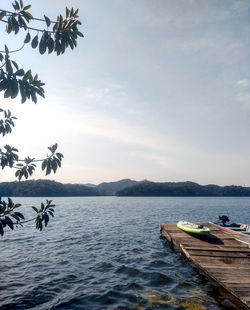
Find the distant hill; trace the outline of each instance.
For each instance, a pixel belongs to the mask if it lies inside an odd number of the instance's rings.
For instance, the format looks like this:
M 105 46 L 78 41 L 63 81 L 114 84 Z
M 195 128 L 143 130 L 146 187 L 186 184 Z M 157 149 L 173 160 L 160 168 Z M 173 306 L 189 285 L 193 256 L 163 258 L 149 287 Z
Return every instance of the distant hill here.
M 129 179 L 122 179 L 122 180 L 115 182 L 105 182 L 100 184 L 96 186 L 96 188 L 100 194 L 101 195 L 115 195 L 117 191 L 120 191 L 126 188 L 137 184 L 140 183 L 140 182 Z
M 80 184 L 63 184 L 55 181 L 47 180 L 33 180 L 17 182 L 4 182 L 0 183 L 0 197 L 8 196 L 9 197 L 55 197 L 78 196 L 109 196 L 113 195 L 122 196 L 175 196 L 184 197 L 188 196 L 192 197 L 199 196 L 209 196 L 213 197 L 220 196 L 250 196 L 250 187 L 235 186 L 233 185 L 229 186 L 207 185 L 203 186 L 193 182 L 167 182 L 163 183 L 146 181 L 136 181 L 128 179 L 124 179 L 116 182 L 106 182 L 95 186 L 91 184 L 88 186 Z
M 88 187 L 92 187 L 93 188 L 97 186 L 97 185 L 90 183 L 86 183 L 88 184 L 81 184 Z
M 6 182 L 0 183 L 0 196 L 32 197 L 56 197 L 77 196 L 99 196 L 99 193 L 93 188 L 82 185 L 76 184 L 64 184 L 57 182 L 49 180 L 27 180 L 29 181 L 13 182 Z
M 182 197 L 191 196 L 250 196 L 250 187 L 234 186 L 236 185 L 229 186 L 207 185 L 203 186 L 193 182 L 174 182 L 160 183 L 145 181 L 130 187 L 121 190 L 116 193 L 117 196 L 184 196 Z

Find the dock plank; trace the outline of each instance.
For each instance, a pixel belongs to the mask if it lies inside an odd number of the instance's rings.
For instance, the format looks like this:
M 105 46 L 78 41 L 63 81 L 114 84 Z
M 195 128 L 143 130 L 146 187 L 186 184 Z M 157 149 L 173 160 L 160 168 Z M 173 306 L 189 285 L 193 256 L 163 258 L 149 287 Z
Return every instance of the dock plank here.
M 180 249 L 181 251 L 195 268 L 222 287 L 227 291 L 235 302 L 239 304 L 242 309 L 249 309 L 250 305 L 250 249 L 248 244 L 236 240 L 237 236 L 232 236 L 220 230 L 210 223 L 198 223 L 210 228 L 212 234 L 205 236 L 195 236 L 187 233 L 181 230 L 173 223 L 169 224 L 160 224 L 160 230 L 163 236 L 169 240 L 171 245 Z

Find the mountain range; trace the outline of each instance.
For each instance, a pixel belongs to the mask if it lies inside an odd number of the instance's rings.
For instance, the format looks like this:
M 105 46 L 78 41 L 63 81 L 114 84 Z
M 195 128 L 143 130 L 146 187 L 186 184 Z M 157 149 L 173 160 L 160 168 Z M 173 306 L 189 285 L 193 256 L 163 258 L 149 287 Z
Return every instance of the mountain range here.
M 141 181 L 137 181 L 129 179 L 125 179 L 115 182 L 105 182 L 98 185 L 87 183 L 89 184 L 65 184 L 49 180 L 32 180 L 17 182 L 4 182 L 0 183 L 0 197 L 50 197 L 83 196 L 184 196 L 182 197 L 209 196 L 213 197 L 220 196 L 237 196 L 235 197 L 246 196 L 250 197 L 250 187 L 245 187 L 232 185 L 228 186 L 211 185 L 202 185 L 192 182 L 153 182 L 145 180 Z

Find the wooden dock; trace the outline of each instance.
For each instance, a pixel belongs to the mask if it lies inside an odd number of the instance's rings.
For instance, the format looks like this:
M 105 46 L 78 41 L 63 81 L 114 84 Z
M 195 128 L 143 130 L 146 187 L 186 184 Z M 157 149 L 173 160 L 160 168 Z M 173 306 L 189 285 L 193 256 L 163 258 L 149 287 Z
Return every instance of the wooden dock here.
M 238 305 L 239 309 L 250 309 L 250 249 L 248 245 L 237 240 L 232 236 L 220 230 L 210 223 L 198 223 L 210 228 L 212 234 L 204 236 L 195 236 L 187 233 L 177 228 L 176 224 L 160 224 L 160 230 L 162 235 L 168 239 L 171 247 L 179 248 L 180 250 L 188 260 L 192 266 L 196 268 L 203 275 L 204 275 L 214 283 L 224 290 L 224 291 L 232 301 Z

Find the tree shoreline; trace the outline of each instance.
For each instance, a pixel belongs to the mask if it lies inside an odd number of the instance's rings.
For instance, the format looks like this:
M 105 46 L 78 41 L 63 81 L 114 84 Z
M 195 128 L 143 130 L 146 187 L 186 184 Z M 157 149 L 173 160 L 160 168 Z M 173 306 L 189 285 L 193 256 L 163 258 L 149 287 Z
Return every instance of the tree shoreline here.
M 81 197 L 104 196 L 134 197 L 250 197 L 250 187 L 245 187 L 233 185 L 227 186 L 211 185 L 201 185 L 190 181 L 184 182 L 162 182 L 140 181 L 136 181 L 128 179 L 124 179 L 116 182 L 106 182 L 98 185 L 74 184 L 65 184 L 50 180 L 30 180 L 26 181 L 2 182 L 0 184 L 0 197 Z

